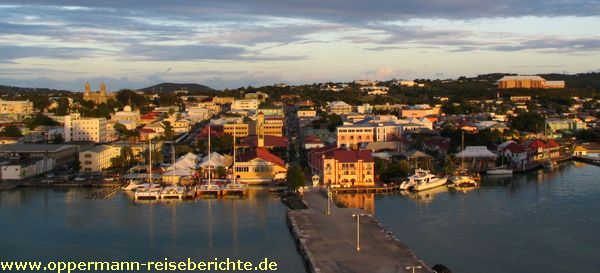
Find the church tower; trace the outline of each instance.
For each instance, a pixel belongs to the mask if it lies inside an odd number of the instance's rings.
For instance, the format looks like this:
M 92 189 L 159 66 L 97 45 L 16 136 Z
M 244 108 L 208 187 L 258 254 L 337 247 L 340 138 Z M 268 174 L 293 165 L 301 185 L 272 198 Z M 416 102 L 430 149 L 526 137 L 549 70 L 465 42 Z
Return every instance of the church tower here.
M 100 85 L 100 94 L 102 95 L 106 95 L 107 91 L 106 90 L 106 85 L 103 81 Z
M 88 95 L 91 94 L 91 86 L 89 82 L 86 82 L 85 85 L 85 90 L 84 94 Z

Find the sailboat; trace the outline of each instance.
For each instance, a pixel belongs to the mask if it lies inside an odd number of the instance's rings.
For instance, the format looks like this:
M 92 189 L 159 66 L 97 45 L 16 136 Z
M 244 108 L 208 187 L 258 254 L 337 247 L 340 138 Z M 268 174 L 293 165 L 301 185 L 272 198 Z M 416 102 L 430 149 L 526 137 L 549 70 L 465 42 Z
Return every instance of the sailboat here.
M 180 200 L 184 198 L 187 192 L 185 187 L 181 186 L 177 186 L 175 181 L 173 179 L 172 185 L 164 187 L 161 191 L 160 194 L 160 198 L 164 200 L 165 199 L 180 199 Z M 176 172 L 175 158 L 175 154 L 174 143 L 172 143 L 171 154 L 172 152 L 172 171 Z
M 196 195 L 200 196 L 207 195 L 212 195 L 217 196 L 221 195 L 222 191 L 222 187 L 218 185 L 214 184 L 212 184 L 212 172 L 211 151 L 211 128 L 209 124 L 208 129 L 208 164 L 208 183 L 197 186 L 196 187 L 195 192 L 196 190 Z
M 143 186 L 136 189 L 135 194 L 135 200 L 158 200 L 160 197 L 161 188 L 159 184 L 155 185 L 153 184 L 152 165 L 152 150 L 151 139 L 149 139 L 149 144 L 148 151 L 149 155 L 148 159 L 149 163 L 148 168 L 148 183 L 143 185 Z
M 466 169 L 463 169 L 464 163 L 464 158 L 461 157 L 461 170 L 459 170 L 457 174 L 452 176 L 449 178 L 449 182 L 455 187 L 474 187 L 478 185 L 476 178 L 470 175 L 468 175 Z M 464 131 L 462 132 L 461 147 L 461 151 L 465 150 L 464 149 Z
M 247 195 L 248 191 L 248 186 L 245 184 L 239 184 L 237 183 L 237 179 L 235 176 L 235 169 L 232 173 L 233 182 L 227 185 L 223 188 L 223 195 L 238 195 L 243 197 L 243 196 Z M 236 128 L 234 125 L 233 140 L 233 163 L 232 167 L 235 168 L 236 156 Z

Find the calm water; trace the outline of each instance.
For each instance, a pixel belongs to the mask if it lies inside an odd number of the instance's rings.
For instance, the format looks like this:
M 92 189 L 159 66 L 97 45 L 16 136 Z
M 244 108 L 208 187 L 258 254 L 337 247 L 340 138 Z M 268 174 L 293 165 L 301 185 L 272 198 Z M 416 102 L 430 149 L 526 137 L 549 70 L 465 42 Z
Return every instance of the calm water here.
M 281 272 L 305 272 L 304 266 L 285 222 L 285 208 L 278 199 L 272 196 L 265 190 L 251 191 L 248 199 L 206 199 L 186 202 L 158 203 L 135 203 L 130 196 L 122 192 L 108 200 L 89 200 L 83 199 L 92 189 L 20 189 L 0 192 L 0 257 L 4 260 L 67 260 L 138 261 L 143 262 L 153 260 L 184 260 L 188 257 L 200 259 L 227 258 L 237 258 L 258 263 L 265 257 L 277 262 Z
M 455 272 L 466 273 L 477 273 L 542 272 L 546 273 L 585 272 L 600 272 L 600 167 L 566 162 L 551 172 L 541 171 L 524 175 L 515 175 L 514 178 L 486 180 L 481 188 L 464 193 L 455 191 L 441 190 L 414 196 L 377 196 L 374 203 L 375 211 L 378 219 L 429 264 L 442 263 Z
M 550 172 L 541 171 L 507 178 L 486 179 L 481 188 L 465 192 L 440 188 L 414 195 L 375 195 L 343 196 L 344 202 L 374 212 L 379 220 L 429 264 L 442 263 L 459 273 L 598 272 L 600 265 L 600 167 L 581 164 L 567 163 Z M 0 257 L 7 260 L 123 260 L 146 261 L 151 259 L 220 258 L 232 257 L 258 262 L 266 256 L 280 264 L 280 272 L 306 272 L 285 222 L 285 207 L 265 190 L 253 191 L 248 199 L 220 199 L 165 203 L 136 203 L 123 192 L 108 200 L 84 200 L 90 189 L 20 189 L 0 192 Z

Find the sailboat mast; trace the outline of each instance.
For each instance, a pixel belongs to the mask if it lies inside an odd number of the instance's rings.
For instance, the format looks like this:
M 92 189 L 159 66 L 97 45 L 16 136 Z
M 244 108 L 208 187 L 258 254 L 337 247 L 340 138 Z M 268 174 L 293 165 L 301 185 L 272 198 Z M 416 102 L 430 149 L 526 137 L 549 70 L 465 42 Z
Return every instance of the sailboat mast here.
M 175 157 L 175 153 L 174 142 L 172 142 L 172 165 L 173 167 L 172 170 L 176 176 L 176 172 Z M 175 186 L 175 180 L 173 180 L 173 186 Z
M 237 123 L 235 126 L 234 124 L 233 142 L 233 173 L 232 171 L 233 179 L 233 183 L 235 186 L 236 182 L 235 171 L 236 153 L 236 131 Z
M 149 158 L 148 175 L 148 180 L 151 185 L 152 183 L 152 153 L 151 138 L 149 138 L 149 148 L 148 146 L 149 154 Z
M 211 147 L 211 128 L 209 124 L 208 129 L 208 184 L 211 185 Z

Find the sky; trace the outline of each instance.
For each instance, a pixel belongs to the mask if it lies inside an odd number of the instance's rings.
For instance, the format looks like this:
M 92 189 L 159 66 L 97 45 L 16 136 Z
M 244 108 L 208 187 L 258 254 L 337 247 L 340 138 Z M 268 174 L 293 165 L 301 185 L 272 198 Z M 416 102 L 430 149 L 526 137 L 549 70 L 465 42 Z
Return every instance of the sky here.
M 82 91 L 85 81 L 90 81 L 96 90 L 103 80 L 111 91 L 126 88 L 140 88 L 163 82 L 200 83 L 217 89 L 269 85 L 277 83 L 300 84 L 319 82 L 347 82 L 359 79 L 382 80 L 394 79 L 438 78 L 442 79 L 498 72 L 527 74 L 546 73 L 576 73 L 600 71 L 600 0 L 388 0 L 184 0 L 1 0 L 0 5 L 0 85 L 54 88 Z

